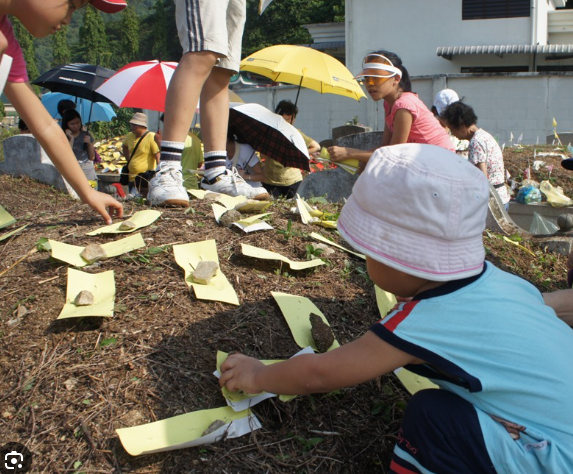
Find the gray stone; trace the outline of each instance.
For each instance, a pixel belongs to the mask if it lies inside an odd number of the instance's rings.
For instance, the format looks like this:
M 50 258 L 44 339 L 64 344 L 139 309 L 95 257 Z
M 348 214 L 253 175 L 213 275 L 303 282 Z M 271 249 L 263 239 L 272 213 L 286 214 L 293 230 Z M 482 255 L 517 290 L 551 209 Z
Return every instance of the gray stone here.
M 14 176 L 27 176 L 52 186 L 61 191 L 68 194 L 74 198 L 79 199 L 78 195 L 61 175 L 50 160 L 36 139 L 31 134 L 20 134 L 8 138 L 3 141 L 4 158 L 4 162 L 0 163 L 0 174 L 8 174 Z
M 236 210 L 232 209 L 227 211 L 223 214 L 221 216 L 219 219 L 219 224 L 225 227 L 231 227 L 231 225 L 235 222 L 239 221 L 242 217 L 241 213 Z
M 216 275 L 219 268 L 218 264 L 213 261 L 200 261 L 192 275 L 192 278 L 195 283 L 203 284 L 205 285 L 209 284 L 212 278 Z
M 346 136 L 361 133 L 370 132 L 373 130 L 369 127 L 356 125 L 345 125 L 341 126 L 332 128 L 332 138 L 335 143 L 339 138 Z
M 79 306 L 89 306 L 94 304 L 94 296 L 90 291 L 86 290 L 82 290 L 78 294 L 74 300 L 74 305 Z
M 107 254 L 102 246 L 98 244 L 88 244 L 81 253 L 80 256 L 89 263 L 93 263 L 100 260 L 107 258 Z
M 226 425 L 227 424 L 225 421 L 221 420 L 215 420 L 203 431 L 202 436 L 205 436 L 213 432 Z
M 566 146 L 566 145 L 571 144 L 573 145 L 573 132 L 563 132 L 559 133 L 558 131 L 559 138 L 562 144 Z M 559 145 L 559 143 L 554 134 L 551 134 L 546 136 L 546 144 L 552 144 Z
M 306 198 L 321 196 L 325 196 L 331 202 L 339 202 L 349 197 L 352 191 L 352 188 L 358 177 L 358 173 L 353 175 L 340 168 L 336 168 L 323 171 L 312 173 L 304 179 L 299 188 L 298 193 L 301 197 Z M 383 132 L 367 132 L 344 136 L 336 141 L 337 146 L 349 147 L 362 150 L 373 150 L 381 146 Z
M 125 220 L 127 221 L 122 222 L 118 229 L 121 231 L 126 231 L 135 229 L 137 226 L 135 223 L 129 220 Z

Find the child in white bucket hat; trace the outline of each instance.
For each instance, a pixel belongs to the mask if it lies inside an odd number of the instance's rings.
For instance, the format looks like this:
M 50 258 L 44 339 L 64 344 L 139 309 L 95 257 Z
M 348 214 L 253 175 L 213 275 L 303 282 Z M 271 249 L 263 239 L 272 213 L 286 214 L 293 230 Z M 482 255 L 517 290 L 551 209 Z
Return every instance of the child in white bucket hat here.
M 302 355 L 268 367 L 243 354 L 233 354 L 222 364 L 221 386 L 250 393 L 306 394 L 329 391 L 358 384 L 401 367 L 430 378 L 440 389 L 421 390 L 412 397 L 405 412 L 389 473 L 515 473 L 542 474 L 572 472 L 573 457 L 573 331 L 545 304 L 539 291 L 529 283 L 484 261 L 485 253 L 482 241 L 489 191 L 487 179 L 478 169 L 450 151 L 433 145 L 403 144 L 376 150 L 341 213 L 338 224 L 340 235 L 366 256 L 369 275 L 378 286 L 405 299 L 359 339 L 323 354 Z

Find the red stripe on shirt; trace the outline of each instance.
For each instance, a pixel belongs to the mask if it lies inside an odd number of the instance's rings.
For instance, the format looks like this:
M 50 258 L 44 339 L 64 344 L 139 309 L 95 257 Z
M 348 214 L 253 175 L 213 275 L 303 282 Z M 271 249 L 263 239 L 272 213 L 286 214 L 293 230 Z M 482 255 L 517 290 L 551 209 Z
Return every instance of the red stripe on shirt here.
M 412 301 L 405 304 L 402 310 L 394 315 L 389 321 L 383 324 L 384 327 L 390 331 L 393 332 L 396 328 L 410 313 L 414 308 L 419 301 Z
M 392 472 L 398 474 L 419 474 L 419 472 L 408 469 L 399 465 L 393 460 L 392 459 L 390 466 L 391 473 Z

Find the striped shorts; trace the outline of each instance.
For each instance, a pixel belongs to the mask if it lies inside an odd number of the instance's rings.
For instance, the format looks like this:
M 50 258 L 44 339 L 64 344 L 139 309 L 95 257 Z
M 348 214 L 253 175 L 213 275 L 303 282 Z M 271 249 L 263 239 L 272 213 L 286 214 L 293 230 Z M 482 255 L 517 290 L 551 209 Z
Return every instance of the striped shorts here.
M 176 21 L 179 38 L 183 49 L 183 53 L 207 51 L 217 53 L 220 57 L 216 66 L 238 72 L 241 58 L 241 45 L 246 15 L 246 0 L 174 0 L 176 8 Z

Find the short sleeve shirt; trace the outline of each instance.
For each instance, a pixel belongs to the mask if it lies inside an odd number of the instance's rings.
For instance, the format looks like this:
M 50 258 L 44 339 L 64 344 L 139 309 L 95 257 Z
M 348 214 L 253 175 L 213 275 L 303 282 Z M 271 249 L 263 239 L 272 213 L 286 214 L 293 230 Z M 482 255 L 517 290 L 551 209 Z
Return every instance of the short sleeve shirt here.
M 159 152 L 159 148 L 154 138 L 154 132 L 149 132 L 142 140 L 138 147 L 134 156 L 132 156 L 129 162 L 129 175 L 130 181 L 134 180 L 137 174 L 146 172 L 146 171 L 155 169 L 157 165 L 155 155 Z M 139 139 L 131 131 L 126 137 L 122 145 L 126 145 L 131 153 Z
M 505 173 L 502 150 L 493 136 L 482 129 L 478 129 L 470 141 L 468 149 L 468 159 L 472 164 L 477 165 L 485 162 L 488 179 L 493 186 L 505 183 Z M 504 185 L 496 188 L 497 191 L 503 203 L 507 203 L 510 199 L 507 189 Z
M 87 132 L 88 136 L 89 135 L 91 143 L 94 143 L 94 140 L 88 132 L 80 131 L 78 137 L 74 137 L 72 148 L 77 160 L 81 163 L 89 161 L 89 158 L 87 149 L 84 149 L 84 138 Z
M 230 169 L 234 166 L 238 169 L 245 170 L 248 174 L 252 173 L 255 165 L 259 162 L 259 158 L 254 149 L 249 144 L 235 142 L 235 155 L 231 158 L 227 158 L 226 166 Z M 248 184 L 253 187 L 262 187 L 262 183 L 259 181 L 253 181 L 247 180 Z
M 526 473 L 541 474 L 572 472 L 573 456 L 573 331 L 555 315 L 553 309 L 545 305 L 541 293 L 533 285 L 486 262 L 483 273 L 477 276 L 448 283 L 420 294 L 411 302 L 402 304 L 371 328 L 372 332 L 389 344 L 424 361 L 424 364 L 412 364 L 405 367 L 417 374 L 428 377 L 443 389 L 454 393 L 475 406 L 488 452 L 498 474 Z M 516 441 L 492 416 L 523 426 L 525 430 Z
M 394 119 L 396 114 L 399 110 L 404 109 L 411 113 L 413 119 L 407 143 L 417 143 L 430 144 L 442 147 L 452 151 L 456 151 L 446 131 L 434 116 L 416 94 L 409 92 L 404 92 L 398 100 L 390 107 L 387 102 L 384 102 L 384 108 L 386 116 L 385 124 L 393 134 L 394 128 Z
M 28 82 L 29 80 L 26 67 L 26 63 L 20 46 L 16 38 L 15 38 L 12 26 L 7 16 L 0 16 L 0 30 L 6 38 L 8 43 L 8 48 L 3 52 L 12 58 L 12 64 L 10 72 L 8 76 L 8 81 L 16 83 Z

